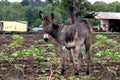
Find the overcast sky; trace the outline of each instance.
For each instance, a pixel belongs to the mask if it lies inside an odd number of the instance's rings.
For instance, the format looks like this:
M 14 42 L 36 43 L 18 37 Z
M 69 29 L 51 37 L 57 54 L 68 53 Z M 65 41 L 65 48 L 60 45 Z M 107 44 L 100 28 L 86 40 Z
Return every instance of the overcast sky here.
M 119 1 L 120 3 L 120 0 L 88 0 L 89 2 L 94 3 L 96 1 L 102 1 L 108 3 L 114 2 L 115 1 Z M 23 0 L 8 0 L 11 2 L 21 2 Z M 41 0 L 44 1 L 46 0 Z

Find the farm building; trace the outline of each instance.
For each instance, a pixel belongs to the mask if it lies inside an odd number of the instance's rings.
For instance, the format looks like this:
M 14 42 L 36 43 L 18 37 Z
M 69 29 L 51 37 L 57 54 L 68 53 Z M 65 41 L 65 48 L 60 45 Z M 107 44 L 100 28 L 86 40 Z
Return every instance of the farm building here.
M 116 32 L 120 32 L 120 13 L 110 12 L 96 12 L 95 20 L 96 19 L 100 19 L 100 23 L 99 27 L 102 28 L 103 31 L 109 31 Z
M 0 21 L 0 31 L 13 32 L 13 31 L 16 32 L 26 32 L 27 31 L 28 25 L 27 21 Z

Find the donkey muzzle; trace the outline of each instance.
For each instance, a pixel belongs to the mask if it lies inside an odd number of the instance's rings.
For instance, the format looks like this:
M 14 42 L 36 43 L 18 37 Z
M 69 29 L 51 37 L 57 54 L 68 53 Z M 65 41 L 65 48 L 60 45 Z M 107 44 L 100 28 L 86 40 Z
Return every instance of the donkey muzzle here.
M 46 41 L 47 42 L 49 38 L 49 35 L 48 34 L 44 34 L 43 37 L 45 42 Z

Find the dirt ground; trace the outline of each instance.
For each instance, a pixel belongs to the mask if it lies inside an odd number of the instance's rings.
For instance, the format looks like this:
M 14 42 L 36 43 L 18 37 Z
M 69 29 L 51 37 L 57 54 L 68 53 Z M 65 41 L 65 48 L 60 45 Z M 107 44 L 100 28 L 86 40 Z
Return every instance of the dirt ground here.
M 44 80 L 48 79 L 49 80 L 51 76 L 51 70 L 51 66 L 48 67 L 49 70 L 45 70 L 47 71 L 45 73 L 37 72 L 36 70 L 47 66 L 42 64 L 42 63 L 46 62 L 44 61 L 36 62 L 33 58 L 33 57 L 28 58 L 30 59 L 23 59 L 25 60 L 19 59 L 15 59 L 11 64 L 6 60 L 1 60 L 0 63 L 0 80 Z M 67 70 L 65 75 L 63 77 L 61 74 L 55 75 L 58 73 L 54 72 L 52 75 L 53 76 L 54 76 L 58 79 L 52 79 L 51 77 L 51 80 L 64 80 L 60 78 L 64 78 L 66 80 L 120 80 L 120 62 L 114 62 L 110 61 L 112 62 L 107 63 L 104 68 L 101 64 L 93 63 L 91 61 L 91 65 L 90 67 L 91 71 L 90 74 L 92 77 L 93 78 L 86 77 L 88 78 L 80 79 L 71 79 L 68 77 L 73 76 L 74 76 L 74 71 L 71 64 L 67 63 Z M 10 44 L 11 42 L 12 44 L 12 37 L 10 37 L 14 34 L 0 34 L 0 52 L 5 52 L 9 55 L 8 56 L 14 52 L 15 51 L 8 48 L 4 47 Z M 29 47 L 31 46 L 28 46 L 33 44 L 35 40 L 39 40 L 43 38 L 42 37 L 40 34 L 22 34 L 22 35 L 24 38 L 24 45 L 22 46 L 17 46 L 16 49 L 17 50 L 27 49 Z M 53 39 L 48 42 L 53 42 L 51 43 L 55 44 L 55 49 L 53 50 L 57 55 L 58 58 L 60 58 L 60 53 L 62 52 L 58 49 L 58 45 Z M 117 40 L 119 43 L 120 41 L 120 35 L 106 35 L 110 38 Z M 80 72 L 80 76 L 82 76 L 87 77 L 85 76 L 86 68 L 86 64 L 82 64 L 83 68 Z M 22 66 L 23 69 L 24 67 L 24 72 L 22 72 L 22 70 L 15 68 L 15 66 L 16 64 Z M 52 70 L 55 71 L 58 67 L 60 65 L 54 64 L 52 64 Z M 113 71 L 108 70 L 107 66 L 113 69 Z M 49 77 L 44 79 L 42 77 Z M 93 56 L 94 58 L 94 54 L 95 54 L 94 52 Z M 39 79 L 36 78 L 39 77 Z M 60 70 L 59 68 L 58 70 Z M 115 74 L 114 72 L 115 70 Z M 27 45 L 28 44 L 30 45 Z

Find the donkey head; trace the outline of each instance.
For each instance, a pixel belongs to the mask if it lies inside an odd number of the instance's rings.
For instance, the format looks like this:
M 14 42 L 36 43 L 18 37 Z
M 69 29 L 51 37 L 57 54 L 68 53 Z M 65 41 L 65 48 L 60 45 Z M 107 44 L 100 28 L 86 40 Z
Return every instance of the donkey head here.
M 50 16 L 44 16 L 43 12 L 41 11 L 39 11 L 39 16 L 42 21 L 42 27 L 44 30 L 44 36 L 43 36 L 45 41 L 48 41 L 49 37 L 48 34 L 52 32 L 52 27 L 53 23 L 52 25 L 53 21 L 54 15 L 52 12 Z

